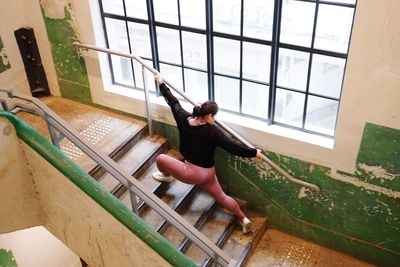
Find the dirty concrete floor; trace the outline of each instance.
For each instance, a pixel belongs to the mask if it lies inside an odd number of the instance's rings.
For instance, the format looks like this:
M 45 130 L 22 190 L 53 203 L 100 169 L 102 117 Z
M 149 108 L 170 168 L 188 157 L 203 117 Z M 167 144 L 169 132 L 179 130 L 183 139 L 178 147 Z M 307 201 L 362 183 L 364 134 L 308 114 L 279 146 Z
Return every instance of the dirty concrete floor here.
M 309 267 L 313 266 L 326 267 L 370 267 L 375 266 L 370 264 L 335 251 L 295 237 L 273 229 L 267 229 L 256 250 L 247 262 L 246 266 L 253 267 L 276 267 L 280 266 L 295 267 Z

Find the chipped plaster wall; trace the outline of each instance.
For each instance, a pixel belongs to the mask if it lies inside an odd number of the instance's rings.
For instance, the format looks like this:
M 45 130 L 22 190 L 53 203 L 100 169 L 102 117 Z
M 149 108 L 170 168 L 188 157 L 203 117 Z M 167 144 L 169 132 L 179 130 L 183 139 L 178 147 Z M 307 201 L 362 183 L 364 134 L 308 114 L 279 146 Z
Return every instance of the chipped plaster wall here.
M 87 19 L 87 14 L 82 13 L 82 11 L 79 7 L 83 1 L 49 0 L 41 0 L 40 3 L 42 10 L 42 15 L 46 26 L 48 39 L 51 45 L 51 49 L 56 70 L 57 78 L 62 96 L 67 98 L 85 103 L 92 103 L 86 67 L 83 58 L 79 56 L 77 51 L 72 45 L 73 42 L 78 40 L 83 42 L 86 40 L 81 36 L 87 36 L 84 30 L 87 24 L 92 25 Z
M 14 127 L 5 118 L 0 118 L 0 149 L 1 153 L 0 158 L 0 203 L 7 203 L 7 205 L 1 205 L 0 210 L 0 233 L 5 233 L 23 229 L 34 226 L 41 225 L 44 221 L 44 216 L 40 205 L 39 198 L 28 168 L 27 167 L 24 153 L 21 149 L 20 140 L 16 137 Z
M 5 49 L 0 35 L 0 73 L 5 71 L 11 67 L 9 61 L 8 57 L 7 56 L 6 49 Z
M 29 166 L 38 191 L 43 209 L 46 215 L 46 219 L 43 225 L 45 228 L 58 238 L 68 247 L 82 258 L 91 266 L 169 266 L 169 264 L 141 240 L 133 234 L 106 211 L 64 176 L 32 150 L 24 144 L 24 151 L 29 159 Z
M 30 90 L 24 67 L 17 43 L 14 35 L 14 31 L 22 27 L 29 27 L 33 28 L 44 68 L 45 70 L 51 93 L 54 95 L 59 95 L 58 83 L 56 79 L 54 64 L 52 58 L 49 44 L 43 19 L 41 19 L 41 13 L 40 6 L 38 1 L 26 1 L 22 0 L 12 1 L 1 0 L 0 3 L 0 33 L 7 56 L 10 68 L 0 73 L 0 84 L 2 88 L 12 89 L 16 92 L 31 95 Z

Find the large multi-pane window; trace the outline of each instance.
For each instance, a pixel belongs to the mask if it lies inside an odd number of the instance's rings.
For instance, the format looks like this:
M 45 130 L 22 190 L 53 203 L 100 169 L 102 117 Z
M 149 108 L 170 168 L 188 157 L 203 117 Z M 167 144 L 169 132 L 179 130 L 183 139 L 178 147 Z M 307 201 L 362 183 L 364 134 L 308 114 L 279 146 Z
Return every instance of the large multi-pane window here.
M 161 72 L 167 79 L 193 99 L 199 102 L 212 98 L 226 111 L 267 121 L 270 124 L 277 124 L 327 136 L 334 136 L 351 31 L 353 22 L 356 0 L 143 0 L 99 0 L 107 44 L 110 49 L 126 52 L 132 52 L 141 57 Z M 144 84 L 140 65 L 129 59 L 111 55 L 109 60 L 114 83 L 133 88 L 143 88 Z M 148 77 L 146 83 L 154 84 L 153 77 Z

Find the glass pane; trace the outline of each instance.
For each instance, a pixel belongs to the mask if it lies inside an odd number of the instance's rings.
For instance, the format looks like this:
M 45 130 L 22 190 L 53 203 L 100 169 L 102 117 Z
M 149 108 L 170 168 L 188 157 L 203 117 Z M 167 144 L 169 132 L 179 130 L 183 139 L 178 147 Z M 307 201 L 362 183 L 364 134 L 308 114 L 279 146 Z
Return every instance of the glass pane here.
M 108 13 L 120 15 L 124 15 L 123 3 L 122 1 L 124 0 L 102 0 L 103 12 Z
M 206 28 L 206 24 L 205 13 L 206 15 L 205 6 L 205 1 L 203 0 L 180 0 L 181 25 L 200 29 L 204 29 Z
M 150 41 L 149 30 L 148 26 L 149 25 L 130 22 L 128 22 L 128 26 L 131 45 L 131 48 L 134 54 L 138 56 L 148 58 L 152 58 L 151 46 Z
M 163 74 L 161 75 L 176 88 L 182 91 L 183 91 L 183 84 L 182 73 L 182 69 L 183 68 L 165 64 L 160 64 L 160 72 Z
M 207 55 L 206 40 L 206 36 L 202 34 L 199 34 L 187 32 L 182 32 L 182 43 L 183 49 L 184 65 L 205 70 L 207 69 Z
M 218 104 L 220 108 L 240 112 L 239 105 L 239 80 L 237 79 L 228 78 L 216 75 L 215 76 L 215 100 Z
M 146 0 L 125 0 L 125 1 L 127 16 L 130 17 L 142 19 L 148 20 L 147 11 L 147 7 Z
M 113 19 L 105 18 L 106 29 L 109 45 L 109 49 L 121 52 L 129 52 L 129 48 L 126 27 L 125 22 L 123 21 Z M 133 87 L 133 77 L 130 59 L 112 55 L 111 58 L 113 70 L 114 81 L 117 83 L 125 84 Z
M 310 84 L 309 91 L 317 94 L 332 97 L 339 98 L 341 90 L 345 63 L 345 59 L 331 57 L 319 55 L 314 54 L 312 61 L 312 68 L 310 80 Z
M 214 37 L 214 70 L 219 73 L 224 74 L 239 76 L 240 72 L 239 67 L 240 69 L 240 43 L 239 41 L 222 38 Z
M 245 0 L 244 3 L 244 12 L 243 31 L 243 35 L 249 37 L 265 40 L 272 40 L 272 33 L 274 5 L 274 0 Z
M 240 29 L 241 7 L 241 0 L 233 0 L 229 1 L 221 0 L 212 0 L 213 6 L 213 30 L 217 32 L 221 32 L 238 35 L 240 34 Z
M 177 1 L 175 0 L 153 0 L 154 11 L 155 15 L 155 20 L 159 22 L 163 22 L 178 25 L 178 14 Z
M 142 69 L 142 65 L 141 65 L 137 62 L 134 60 L 133 59 L 134 71 L 136 86 L 137 88 L 144 89 L 143 80 Z M 145 69 L 146 80 L 146 84 L 149 91 L 154 92 L 155 92 L 155 83 L 154 76 L 150 71 L 146 70 Z M 152 62 L 147 60 L 144 60 L 146 64 L 152 66 Z
M 326 2 L 338 3 L 351 4 L 355 4 L 356 0 L 323 0 Z
M 319 97 L 309 96 L 307 107 L 306 119 L 305 126 L 306 129 L 333 136 L 334 135 L 336 120 L 338 109 L 339 102 L 338 101 L 320 98 Z
M 314 46 L 315 48 L 338 52 L 347 53 L 349 41 L 353 19 L 353 15 L 354 9 L 350 8 L 337 6 L 320 4 L 318 16 L 316 34 Z
M 304 2 L 300 1 L 288 0 L 284 2 L 282 8 L 282 17 L 280 38 L 280 42 L 285 43 L 299 45 L 307 47 L 311 46 L 313 27 L 315 12 L 315 3 Z
M 277 85 L 285 87 L 305 91 L 307 82 L 307 78 L 309 59 L 309 54 L 304 52 L 297 51 L 286 49 L 279 49 L 279 61 L 278 66 Z
M 271 48 L 272 47 L 253 43 L 243 42 L 243 65 L 242 74 L 244 79 L 245 78 L 265 82 L 269 83 L 270 69 Z
M 253 115 L 267 120 L 268 112 L 269 86 L 252 83 L 243 81 L 242 88 L 242 95 L 243 93 L 242 102 L 242 112 L 246 114 Z
M 189 97 L 190 97 L 195 101 L 201 103 L 209 99 L 208 96 L 208 82 L 207 73 L 188 69 L 184 69 L 185 77 L 185 91 Z
M 298 127 L 302 127 L 302 120 L 305 95 L 301 93 L 294 92 L 280 89 L 278 89 L 276 94 L 275 113 L 275 121 L 294 126 Z
M 157 35 L 157 39 L 159 56 L 159 60 L 162 61 L 172 63 L 181 64 L 180 41 L 179 36 L 179 32 L 176 30 L 159 27 L 156 28 Z

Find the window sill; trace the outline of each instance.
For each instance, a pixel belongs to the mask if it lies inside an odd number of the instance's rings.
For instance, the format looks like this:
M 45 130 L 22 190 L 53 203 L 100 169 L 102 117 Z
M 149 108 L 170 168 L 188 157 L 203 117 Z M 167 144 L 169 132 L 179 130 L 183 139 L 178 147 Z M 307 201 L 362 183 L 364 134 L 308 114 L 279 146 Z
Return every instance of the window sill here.
M 218 112 L 217 120 L 220 120 L 228 124 L 243 128 L 247 128 L 249 130 L 253 130 L 294 140 L 330 149 L 333 149 L 334 145 L 334 138 L 332 138 L 304 132 L 297 130 L 276 125 L 268 125 L 267 122 L 261 121 L 247 117 L 242 116 L 224 111 Z M 140 89 L 128 89 L 125 87 L 117 85 L 108 85 L 106 90 L 107 92 L 135 99 L 145 101 L 145 93 Z M 154 92 L 149 92 L 149 101 L 153 104 L 162 105 L 160 106 L 168 107 L 163 97 L 157 97 Z M 180 99 L 183 108 L 190 112 L 193 108 L 192 104 Z

